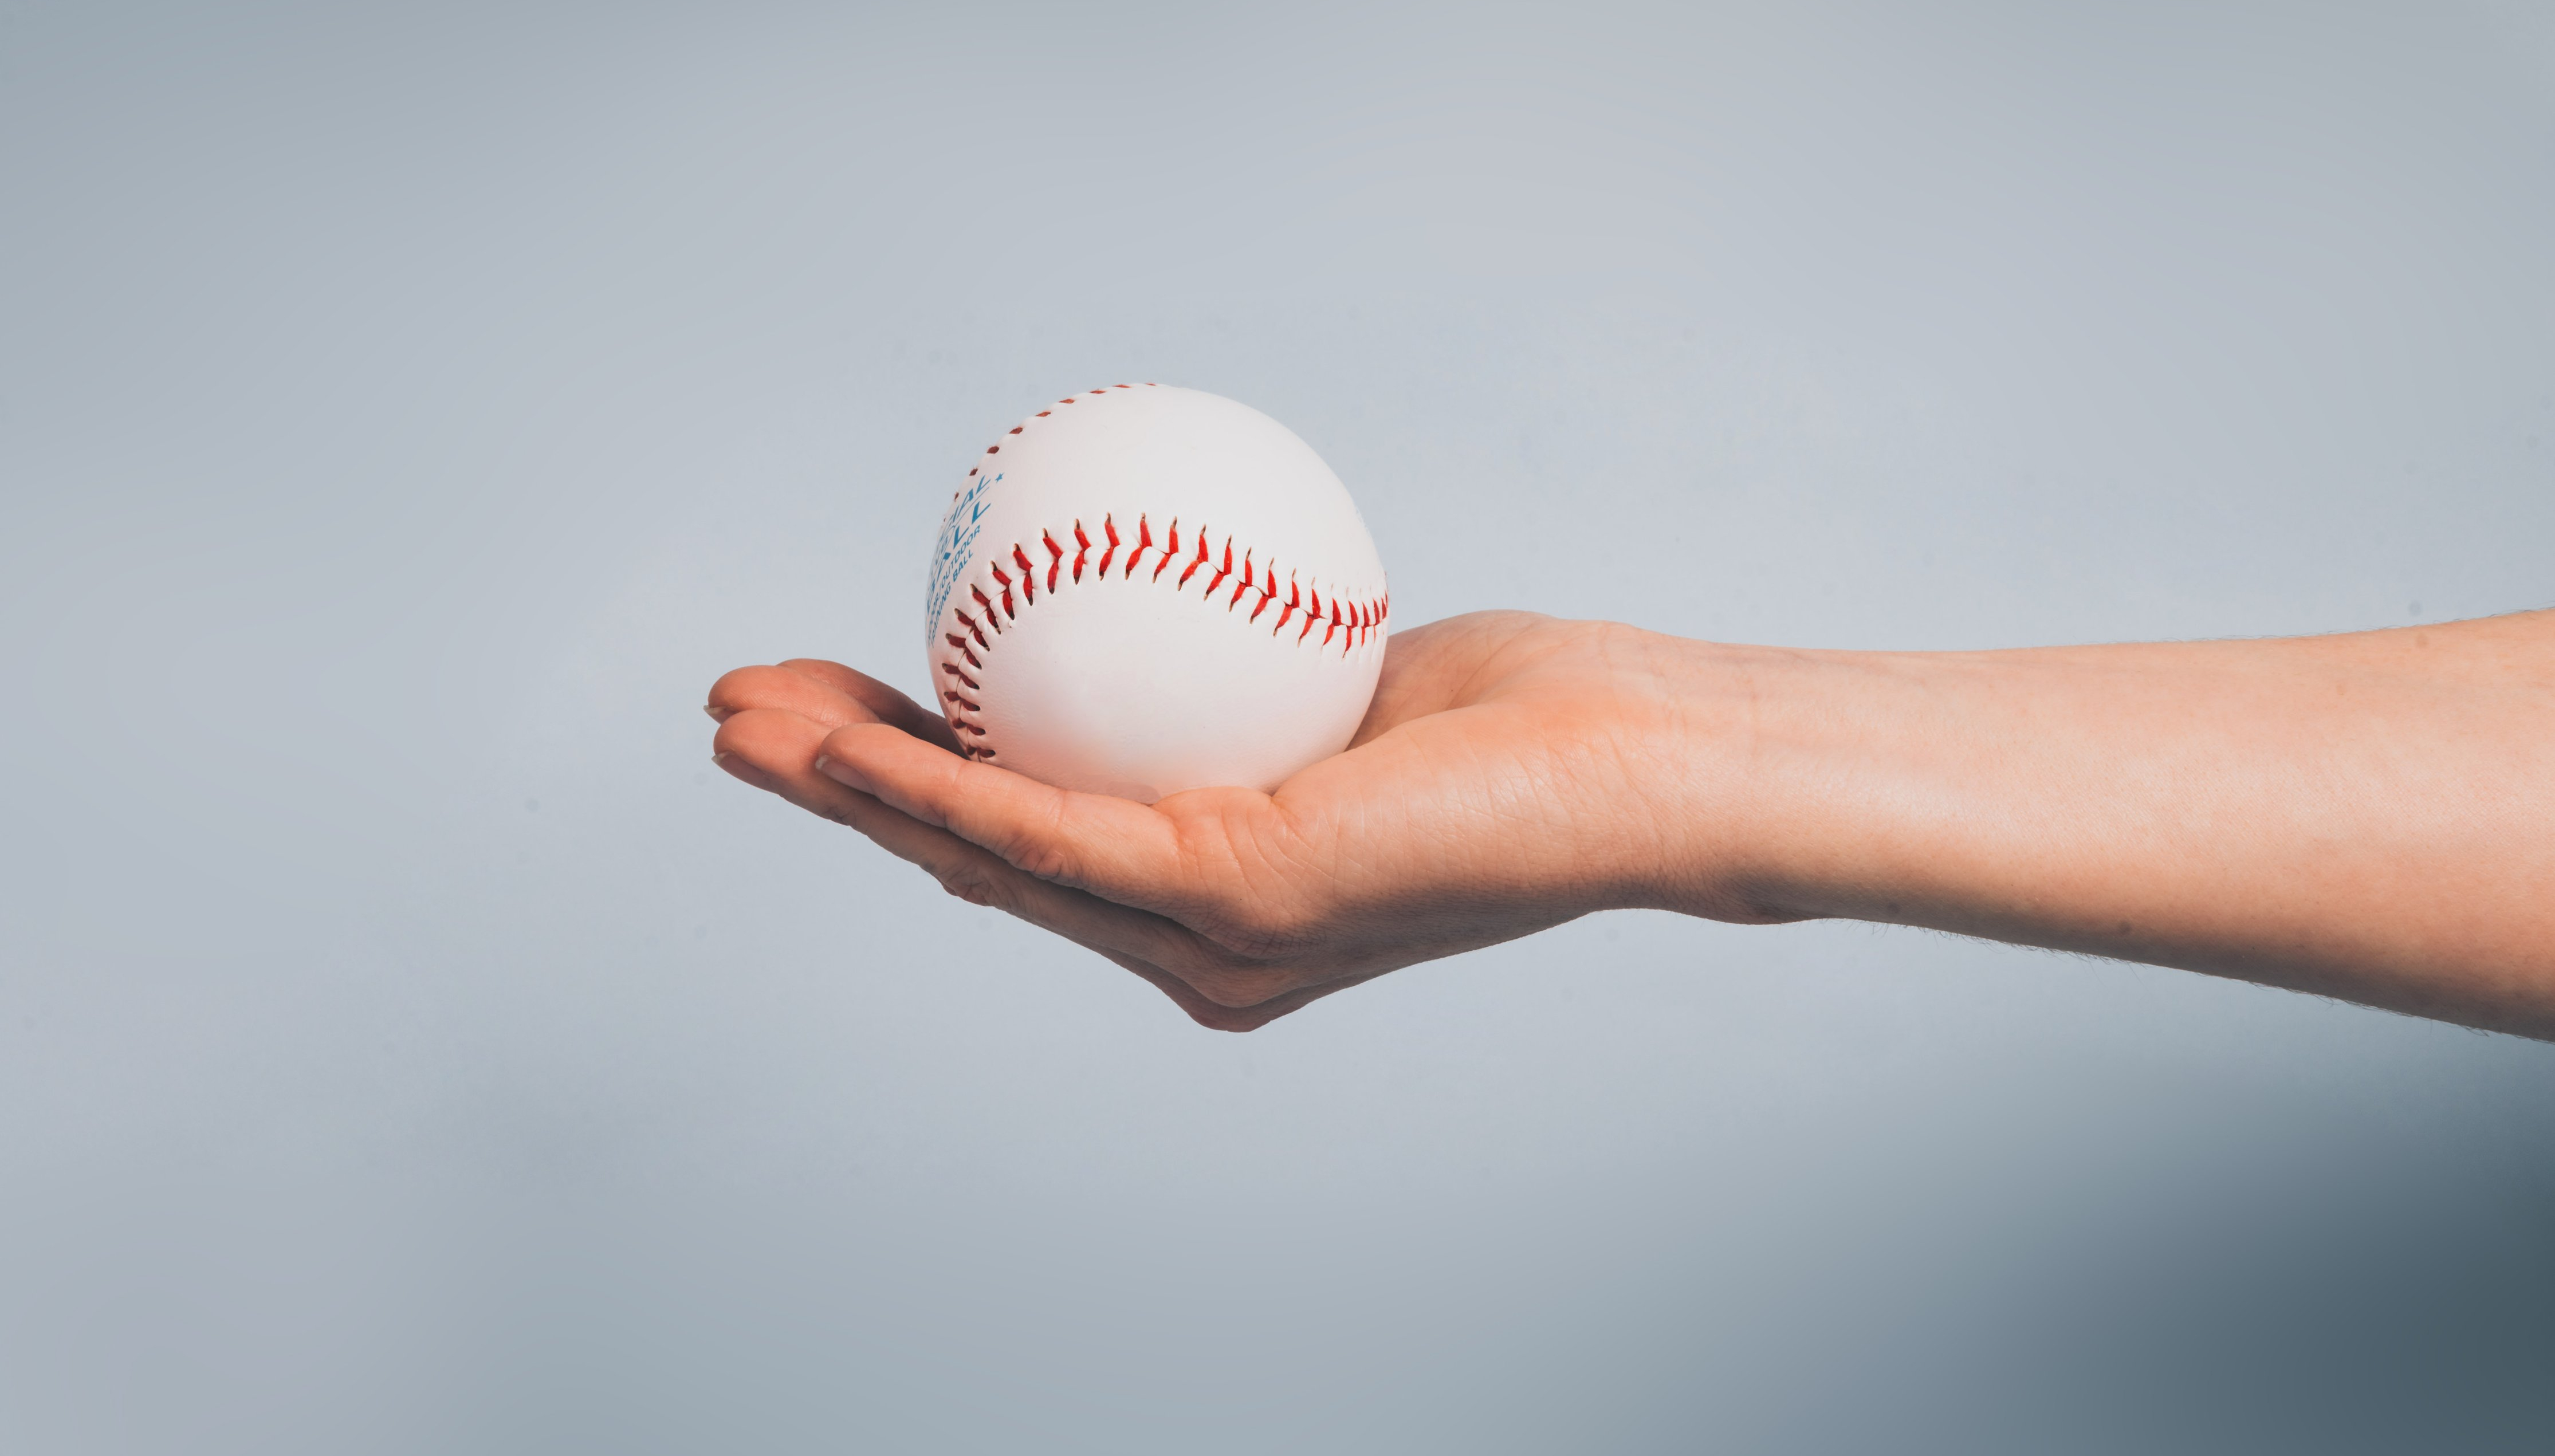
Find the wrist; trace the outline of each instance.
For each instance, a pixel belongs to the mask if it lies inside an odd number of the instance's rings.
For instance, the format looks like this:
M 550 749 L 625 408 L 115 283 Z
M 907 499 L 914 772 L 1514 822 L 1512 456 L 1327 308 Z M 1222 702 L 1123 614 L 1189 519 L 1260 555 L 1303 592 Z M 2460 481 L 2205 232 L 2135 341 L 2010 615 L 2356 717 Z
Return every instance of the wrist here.
M 1960 893 L 1961 866 L 1982 853 L 1996 854 L 2021 825 L 1986 822 L 2004 800 L 1980 790 L 2000 780 L 2002 701 L 2014 696 L 2010 675 L 2032 670 L 2017 655 L 1886 653 L 1775 649 L 1691 642 L 1682 644 L 1680 709 L 1668 737 L 1680 790 L 1659 812 L 1678 820 L 1659 905 L 1718 919 L 1758 922 L 1839 917 L 1935 924 Z
M 2542 1035 L 2555 1025 L 2547 949 L 2555 930 L 2544 890 L 2555 855 L 2545 709 L 2547 617 L 2317 639 L 1917 654 L 1791 652 L 1683 643 L 1658 754 L 1669 792 L 1655 822 L 1680 819 L 1650 904 L 1736 921 L 1851 916 L 2183 967 Z
M 1643 732 L 1651 767 L 1634 790 L 1637 816 L 1659 846 L 1636 892 L 1639 905 L 1738 922 L 1773 922 L 1854 913 L 1848 888 L 1871 889 L 1876 867 L 1860 861 L 1853 835 L 1856 801 L 1876 790 L 1866 782 L 1886 755 L 1875 730 L 1893 716 L 1887 700 L 1906 691 L 1907 668 L 1890 655 L 1765 648 L 1646 635 L 1661 690 Z

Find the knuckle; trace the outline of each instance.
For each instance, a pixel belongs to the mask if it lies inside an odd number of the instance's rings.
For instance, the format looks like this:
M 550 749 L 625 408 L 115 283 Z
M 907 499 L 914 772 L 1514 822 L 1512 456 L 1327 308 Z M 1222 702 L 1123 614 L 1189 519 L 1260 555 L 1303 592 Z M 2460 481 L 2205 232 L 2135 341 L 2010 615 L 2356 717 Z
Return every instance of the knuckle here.
M 1312 918 L 1291 906 L 1255 902 L 1227 909 L 1215 916 L 1214 939 L 1240 957 L 1249 960 L 1268 960 L 1285 957 L 1309 942 L 1315 926 Z
M 1025 872 L 1040 880 L 1068 883 L 1073 882 L 1075 869 L 1074 857 L 1062 846 L 1051 843 L 1038 843 L 1018 847 L 1015 852 L 1005 857 Z
M 1025 874 L 1040 880 L 1078 886 L 1079 858 L 1060 835 L 1012 828 L 987 846 L 1007 864 Z
M 1147 948 L 1147 958 L 1162 969 L 1184 981 L 1194 982 L 1239 968 L 1242 963 L 1216 943 L 1201 935 L 1167 932 L 1155 936 Z
M 964 864 L 939 870 L 936 877 L 947 894 L 973 905 L 1002 909 L 1000 880 L 981 866 Z

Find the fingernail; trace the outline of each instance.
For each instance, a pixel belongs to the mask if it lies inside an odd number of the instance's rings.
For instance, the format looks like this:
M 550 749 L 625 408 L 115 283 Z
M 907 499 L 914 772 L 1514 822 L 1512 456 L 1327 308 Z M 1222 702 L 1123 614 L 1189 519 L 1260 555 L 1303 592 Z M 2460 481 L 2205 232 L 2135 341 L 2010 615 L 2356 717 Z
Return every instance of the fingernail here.
M 713 721 L 722 722 L 731 714 L 733 710 L 714 704 L 705 704 L 703 710 Z
M 823 756 L 818 756 L 813 763 L 816 771 L 846 786 L 862 791 L 868 791 L 869 786 L 852 767 Z
M 715 765 L 723 768 L 727 766 L 733 755 L 727 752 L 720 752 L 714 751 L 709 760 Z

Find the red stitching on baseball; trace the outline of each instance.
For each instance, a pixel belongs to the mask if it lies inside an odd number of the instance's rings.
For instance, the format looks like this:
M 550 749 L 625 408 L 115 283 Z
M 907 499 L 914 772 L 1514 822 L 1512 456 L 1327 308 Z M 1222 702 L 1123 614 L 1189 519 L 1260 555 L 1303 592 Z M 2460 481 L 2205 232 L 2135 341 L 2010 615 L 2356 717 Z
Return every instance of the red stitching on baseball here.
M 1112 386 L 1098 386 L 1087 392 L 1094 397 L 1111 389 L 1126 390 L 1136 387 L 1126 384 Z M 1012 427 L 1007 433 L 1013 435 L 1023 434 L 1029 422 L 1025 421 L 1023 425 Z M 1053 415 L 1052 409 L 1037 411 L 1032 420 L 1049 418 Z M 1071 405 L 1079 402 L 1079 397 L 1067 397 L 1055 402 L 1060 405 Z M 988 446 L 987 454 L 999 453 L 1000 445 Z M 1153 382 L 1146 382 L 1145 387 L 1158 387 Z M 972 468 L 969 473 L 972 478 L 978 471 Z
M 1257 592 L 1259 599 L 1245 621 L 1256 624 L 1274 602 L 1281 607 L 1270 630 L 1274 637 L 1300 614 L 1296 644 L 1307 642 L 1315 621 L 1325 625 L 1320 651 L 1338 639 L 1344 656 L 1368 642 L 1389 616 L 1390 592 L 1371 600 L 1322 599 L 1317 587 L 1301 584 L 1290 571 L 1284 602 L 1278 602 L 1274 562 L 1259 562 L 1255 548 L 1245 548 L 1237 571 L 1231 537 L 1224 540 L 1220 566 L 1206 532 L 1194 532 L 1195 551 L 1172 584 L 1179 593 L 1202 566 L 1214 567 L 1199 600 L 1211 603 L 1228 579 L 1234 588 L 1223 604 L 1227 611 L 1236 611 L 1245 592 Z M 967 590 L 984 613 L 984 622 L 1002 635 L 1004 620 L 1018 620 L 1011 579 L 996 550 L 984 562 L 1000 590 L 1000 613 L 982 585 L 970 582 Z M 1159 548 L 1155 546 L 1148 517 L 1140 514 L 1138 540 L 1119 575 L 1130 580 L 1144 551 L 1157 548 L 1159 555 L 1148 581 L 1156 581 L 1181 552 L 1178 520 L 1174 518 Z M 980 671 L 986 665 L 969 646 L 992 649 L 977 620 L 955 605 L 950 608 L 967 632 L 943 634 L 944 640 Z M 961 715 L 983 712 L 980 703 L 944 689 L 952 731 L 982 740 L 989 730 Z M 1046 589 L 1051 596 L 1058 588 L 1065 550 L 1051 530 L 1042 530 L 1037 538 L 1048 553 Z M 1011 562 L 1021 570 L 1025 606 L 1036 601 L 1036 571 L 1022 543 L 1010 547 Z M 1127 545 L 1114 525 L 1114 512 L 1103 516 L 1104 549 L 1096 579 L 1105 581 L 1116 552 Z M 1077 519 L 1070 529 L 1077 546 L 1071 579 L 1080 583 L 1092 543 L 1085 525 Z M 953 662 L 943 662 L 940 669 L 977 693 L 983 686 Z M 961 740 L 960 751 L 970 759 L 990 762 L 996 755 L 991 746 Z
M 1323 649 L 1337 637 L 1344 655 L 1370 642 L 1389 614 L 1389 591 L 1370 601 L 1324 603 L 1317 589 L 1297 586 L 1290 572 L 1288 595 L 1271 629 L 1274 636 L 1300 612 L 1297 644 L 1305 642 L 1315 621 L 1324 623 Z M 955 604 L 951 608 L 966 633 L 943 635 L 979 670 L 984 666 L 967 644 L 992 651 L 984 626 L 1003 636 L 1006 621 L 1017 621 L 1020 608 L 1038 600 L 1037 568 L 1018 542 L 1010 548 L 1011 564 L 1019 568 L 1022 602 L 1013 601 L 1013 580 L 996 550 L 985 563 L 999 589 L 999 601 L 977 583 L 969 583 L 968 591 L 982 612 L 982 625 Z M 1199 600 L 1212 602 L 1229 578 L 1235 585 L 1223 604 L 1227 612 L 1236 611 L 1245 592 L 1257 591 L 1260 597 L 1246 620 L 1255 624 L 1277 598 L 1274 562 L 1258 562 L 1247 548 L 1237 577 L 1232 537 L 1225 540 L 1219 565 L 1207 531 L 1194 530 L 1195 550 L 1173 580 L 1173 591 L 1182 591 L 1202 566 L 1212 571 Z M 1178 519 L 1174 517 L 1157 548 L 1147 518 L 1140 515 L 1137 545 L 1127 552 L 1120 579 L 1131 579 L 1145 551 L 1157 550 L 1156 561 L 1148 579 L 1156 583 L 1171 564 L 1183 560 Z M 1050 531 L 1037 538 L 1049 554 L 1044 588 L 1051 595 L 1058 589 L 1065 549 Z M 946 692 L 952 729 L 984 738 L 986 730 L 959 717 L 959 711 L 981 712 L 977 703 Z M 1102 527 L 1107 544 L 1098 565 L 1103 581 L 1125 543 L 1107 514 Z M 1092 543 L 1079 519 L 1072 526 L 1076 546 L 1071 579 L 1081 582 Z M 972 759 L 990 762 L 996 755 L 990 746 L 961 742 L 961 751 Z M 941 666 L 971 689 L 982 688 L 952 662 Z M 1125 383 L 1090 389 L 1088 396 L 1137 387 Z M 1024 434 L 1029 421 L 1008 430 L 1009 435 Z M 1053 409 L 1037 411 L 1032 420 L 1052 418 Z M 1082 397 L 1065 397 L 1057 405 L 1077 405 Z M 986 447 L 987 456 L 1000 453 L 998 444 Z

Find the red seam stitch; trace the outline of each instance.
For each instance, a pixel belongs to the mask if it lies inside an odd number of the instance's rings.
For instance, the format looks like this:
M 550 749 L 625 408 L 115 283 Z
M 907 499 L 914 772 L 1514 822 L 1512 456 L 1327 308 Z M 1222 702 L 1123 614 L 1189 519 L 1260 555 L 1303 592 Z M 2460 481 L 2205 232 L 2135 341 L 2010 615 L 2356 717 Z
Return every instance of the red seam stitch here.
M 1151 535 L 1148 517 L 1140 513 L 1140 537 L 1138 545 L 1130 553 L 1125 567 L 1122 573 L 1122 579 L 1131 578 L 1142 553 L 1153 546 L 1154 543 Z
M 1096 397 L 1110 389 L 1128 390 L 1135 386 L 1120 384 L 1113 386 L 1097 386 L 1087 393 Z M 1006 432 L 1010 435 L 1019 435 L 1025 431 L 1027 421 L 1023 425 L 1015 426 Z M 1051 418 L 1053 411 L 1049 409 L 1036 412 L 1033 419 Z M 1069 405 L 1078 403 L 1078 397 L 1067 397 L 1057 401 L 1056 404 Z M 986 454 L 999 453 L 1000 445 L 987 447 Z M 971 468 L 968 475 L 972 478 L 979 472 L 976 468 Z M 1158 387 L 1153 382 L 1147 382 L 1145 387 Z
M 1208 560 L 1207 538 L 1202 529 L 1197 533 L 1198 555 L 1184 571 L 1174 587 L 1184 587 L 1190 577 L 1199 566 L 1205 564 Z M 1207 593 L 1211 595 L 1212 584 Z
M 1204 590 L 1203 597 L 1211 600 L 1222 583 L 1232 572 L 1231 537 L 1227 537 L 1223 556 L 1223 563 Z M 1200 562 L 1206 559 L 1202 545 Z
M 1287 597 L 1272 630 L 1275 636 L 1301 608 L 1304 617 L 1296 642 L 1303 643 L 1316 620 L 1326 623 L 1322 647 L 1344 631 L 1343 655 L 1368 641 L 1389 615 L 1389 591 L 1373 601 L 1345 603 L 1336 595 L 1326 607 L 1316 587 L 1303 584 L 1290 572 Z M 1255 623 L 1277 599 L 1274 563 L 1257 563 L 1254 550 L 1248 547 L 1227 610 L 1236 609 L 1243 593 L 1257 588 L 1261 597 L 1247 620 Z M 985 563 L 1001 589 L 1001 616 L 981 585 L 969 582 L 968 589 L 999 636 L 1004 618 L 1017 619 L 1011 579 L 995 556 Z M 967 636 L 990 652 L 990 643 L 977 621 L 953 604 L 951 610 L 968 634 L 944 633 L 944 640 L 980 671 L 985 665 L 968 646 Z M 1206 532 L 1196 532 L 1197 551 L 1173 585 L 1176 592 L 1211 558 Z M 1011 554 L 1024 575 L 1021 585 L 1029 603 L 1035 602 L 1035 571 L 1023 546 L 1015 543 Z M 1210 602 L 1223 582 L 1234 575 L 1231 539 L 1227 537 L 1220 565 L 1200 598 Z M 1121 575 L 1130 579 L 1143 551 L 1153 547 L 1149 517 L 1140 514 L 1138 542 Z M 1151 580 L 1156 580 L 1179 552 L 1178 523 L 1174 517 Z M 1039 536 L 1049 552 L 1048 589 L 1054 591 L 1064 551 L 1049 530 Z M 1117 550 L 1124 545 L 1111 515 L 1103 515 L 1107 545 L 1100 566 L 1103 579 Z M 1072 529 L 1077 543 L 1074 576 L 1078 583 L 1090 546 L 1088 534 L 1077 519 Z M 960 717 L 954 705 L 947 715 L 953 731 L 985 738 L 989 730 Z M 943 662 L 940 669 L 979 693 L 983 686 L 954 663 Z M 961 742 L 959 748 L 970 759 L 990 762 L 997 756 L 991 746 Z M 946 689 L 942 698 L 971 712 L 982 712 L 981 705 Z

